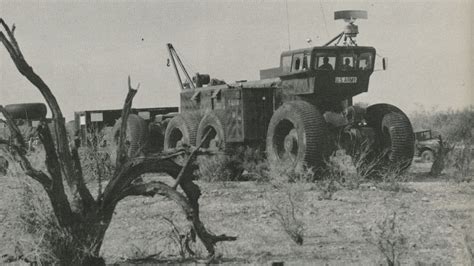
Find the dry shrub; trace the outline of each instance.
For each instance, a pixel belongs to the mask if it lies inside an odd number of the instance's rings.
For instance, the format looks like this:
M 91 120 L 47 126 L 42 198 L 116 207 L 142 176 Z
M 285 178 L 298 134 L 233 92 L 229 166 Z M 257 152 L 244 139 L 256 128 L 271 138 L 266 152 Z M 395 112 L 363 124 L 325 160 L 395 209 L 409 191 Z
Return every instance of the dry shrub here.
M 92 130 L 87 133 L 87 139 L 84 144 L 79 150 L 80 157 L 86 182 L 98 182 L 100 189 L 102 181 L 109 180 L 114 172 L 115 168 L 113 159 L 111 155 L 116 153 L 111 148 L 109 133 L 105 130 Z
M 446 145 L 454 147 L 447 150 L 445 157 L 437 169 L 432 170 L 433 174 L 440 174 L 444 170 L 453 173 L 455 181 L 471 181 L 473 176 L 469 176 L 472 160 L 472 141 L 474 137 L 474 107 L 473 105 L 460 110 L 447 109 L 449 110 L 440 110 L 436 108 L 429 110 L 420 105 L 419 110 L 410 115 L 413 126 L 418 129 L 430 129 L 434 130 L 434 136 L 441 135 L 443 140 L 448 144 Z
M 401 222 L 395 211 L 391 215 L 387 215 L 384 219 L 376 224 L 375 228 L 371 228 L 368 230 L 371 237 L 366 239 L 370 243 L 376 246 L 377 248 L 384 257 L 386 261 L 389 266 L 401 265 L 400 258 L 408 253 L 408 244 L 407 237 L 403 234 L 403 230 L 400 226 Z
M 420 105 L 417 112 L 410 114 L 410 119 L 415 129 L 431 129 L 435 130 L 435 135 L 439 134 L 449 142 L 454 143 L 471 140 L 473 138 L 474 118 L 474 106 L 470 106 L 460 110 L 446 109 L 448 110 L 440 110 L 435 107 L 429 110 Z
M 207 156 L 202 156 L 198 157 L 197 162 L 199 165 L 199 173 L 198 175 L 200 179 L 211 182 L 216 181 L 264 181 L 268 180 L 268 167 L 263 150 L 258 148 L 246 147 L 236 147 L 227 151 L 226 155 L 222 154 Z
M 294 167 L 293 162 L 289 161 L 283 161 L 285 162 L 270 163 L 269 168 L 269 172 L 268 174 L 270 179 L 279 182 L 313 182 L 316 177 L 315 173 L 312 168 L 305 165 Z
M 245 180 L 264 181 L 268 181 L 269 177 L 269 167 L 264 149 L 260 148 L 244 147 L 239 147 L 236 154 L 237 155 L 236 159 L 240 161 L 243 169 L 242 179 Z
M 168 217 L 163 216 L 161 217 L 161 221 L 166 224 L 169 228 L 169 230 L 165 235 L 166 240 L 167 238 L 168 243 L 165 245 L 172 249 L 175 249 L 179 255 L 181 259 L 185 259 L 187 255 L 186 244 L 186 235 L 181 228 L 174 223 L 172 218 L 168 218 Z
M 364 180 L 374 179 L 378 179 L 383 171 L 380 166 L 383 164 L 383 159 L 386 155 L 386 151 L 374 156 L 373 145 L 368 141 L 364 141 L 358 145 L 356 145 L 354 151 L 352 151 L 352 162 L 357 173 L 358 178 Z
M 322 180 L 326 182 L 336 183 L 349 189 L 353 189 L 358 188 L 360 184 L 366 178 L 358 174 L 353 158 L 349 155 L 342 149 L 338 149 L 331 155 L 326 163 L 326 170 L 323 176 Z
M 450 164 L 454 169 L 454 173 L 455 181 L 460 182 L 466 181 L 469 182 L 473 180 L 473 175 L 471 169 L 471 165 L 473 161 L 473 154 L 474 150 L 470 141 L 464 141 L 458 148 L 453 150 L 448 156 L 449 158 Z
M 468 182 L 472 181 L 473 176 L 471 172 L 471 166 L 473 162 L 473 158 L 474 148 L 472 145 L 472 141 L 463 141 L 457 144 L 450 144 L 442 141 L 440 149 L 434 162 L 431 168 L 430 175 L 438 176 L 444 173 L 449 174 L 449 178 L 457 182 Z
M 267 194 L 266 198 L 270 205 L 272 212 L 272 217 L 277 220 L 280 225 L 282 230 L 289 236 L 292 241 L 299 245 L 302 245 L 304 240 L 305 225 L 301 218 L 303 214 L 301 209 L 305 202 L 304 191 L 308 189 L 308 182 L 313 181 L 315 175 L 311 168 L 307 167 L 299 167 L 295 168 L 290 162 L 284 162 L 280 164 L 270 164 L 270 169 L 268 173 L 269 177 L 268 181 L 272 184 L 273 190 Z
M 176 263 L 185 262 L 186 260 L 191 258 L 186 246 L 190 244 L 186 242 L 186 233 L 184 233 L 185 229 L 176 224 L 172 215 L 169 217 L 160 215 L 156 217 L 158 222 L 163 223 L 169 230 L 160 231 L 158 241 L 160 241 L 159 247 L 159 251 L 156 250 L 157 247 L 153 245 L 151 246 L 140 244 L 141 245 L 133 244 L 132 243 L 131 248 L 127 254 L 127 257 L 124 261 L 131 264 L 154 263 Z
M 21 181 L 21 191 L 18 195 L 19 199 L 17 211 L 12 214 L 17 222 L 16 231 L 11 233 L 16 235 L 17 241 L 15 245 L 15 260 L 23 260 L 30 263 L 42 265 L 58 264 L 69 265 L 76 260 L 77 254 L 89 252 L 79 243 L 75 243 L 68 231 L 60 227 L 54 215 L 49 202 L 43 190 L 28 180 Z
M 403 191 L 407 192 L 410 190 L 402 183 L 409 180 L 408 175 L 404 174 L 402 163 L 394 165 L 387 165 L 384 161 L 385 153 L 374 156 L 370 145 L 366 142 L 364 142 L 354 148 L 350 156 L 343 148 L 338 148 L 329 158 L 326 163 L 326 170 L 322 176 L 322 179 L 318 182 L 319 186 L 323 193 L 320 199 L 331 199 L 334 192 L 342 188 L 351 189 L 355 189 L 359 188 L 361 184 L 369 182 L 374 183 L 381 189 L 392 191 Z
M 11 233 L 16 234 L 15 255 L 9 254 L 12 260 L 23 260 L 31 263 L 43 265 L 58 264 L 69 265 L 78 260 L 80 254 L 91 254 L 82 243 L 76 243 L 70 233 L 65 229 L 60 227 L 51 207 L 50 202 L 43 189 L 40 188 L 37 183 L 20 175 L 22 171 L 17 164 L 12 163 L 12 167 L 9 171 L 12 176 L 16 176 L 21 182 L 21 191 L 17 194 L 18 202 L 18 207 L 16 212 L 12 212 L 12 219 L 17 221 L 16 231 Z M 113 170 L 110 166 L 110 158 L 101 145 L 104 135 L 99 133 L 91 133 L 90 138 L 96 140 L 88 145 L 80 149 L 81 162 L 84 167 L 85 174 L 88 178 L 87 181 L 99 181 L 108 179 Z M 28 152 L 28 158 L 34 167 L 46 171 L 44 163 L 45 159 L 45 154 L 42 146 L 38 146 Z M 98 189 L 101 190 L 100 184 Z M 93 143 L 97 145 L 90 145 Z
M 199 166 L 198 179 L 209 182 L 224 181 L 238 181 L 241 175 L 242 171 L 239 164 L 234 160 L 230 157 L 226 155 L 214 155 L 210 156 L 202 156 L 198 157 L 196 161 Z
M 304 200 L 300 191 L 295 190 L 290 187 L 286 187 L 283 192 L 284 195 L 279 194 L 271 196 L 272 211 L 276 220 L 278 221 L 284 231 L 290 238 L 294 242 L 299 245 L 303 245 L 304 237 L 305 225 L 297 216 L 301 216 L 301 210 L 299 209 L 303 204 Z
M 412 179 L 409 175 L 404 174 L 400 167 L 394 166 L 392 167 L 385 167 L 381 175 L 381 180 L 376 185 L 379 189 L 387 191 L 400 192 L 406 192 L 408 193 L 414 191 L 404 184 Z

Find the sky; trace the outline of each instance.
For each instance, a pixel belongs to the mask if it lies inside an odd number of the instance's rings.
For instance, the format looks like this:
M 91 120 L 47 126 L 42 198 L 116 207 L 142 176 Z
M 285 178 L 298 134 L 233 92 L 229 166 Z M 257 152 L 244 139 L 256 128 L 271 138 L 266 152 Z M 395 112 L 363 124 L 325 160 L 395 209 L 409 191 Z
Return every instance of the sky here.
M 141 86 L 134 102 L 134 107 L 179 106 L 179 86 L 172 67 L 166 67 L 168 55 L 165 43 L 172 43 L 190 73 L 208 73 L 214 78 L 224 79 L 229 83 L 238 80 L 259 80 L 259 70 L 278 66 L 281 51 L 308 47 L 306 40 L 310 37 L 314 46 L 323 44 L 343 30 L 344 22 L 334 20 L 334 10 L 359 9 L 368 11 L 368 20 L 357 20 L 360 33 L 357 39 L 359 45 L 375 47 L 379 55 L 388 58 L 388 70 L 373 72 L 369 86 L 369 92 L 356 97 L 354 102 L 376 103 L 385 102 L 394 104 L 409 112 L 419 107 L 462 108 L 474 103 L 473 82 L 473 17 L 474 10 L 471 0 L 443 1 L 327 1 L 320 0 L 304 1 L 281 0 L 275 1 L 114 1 L 12 1 L 0 0 L 0 15 L 7 23 L 16 25 L 16 36 L 27 61 L 49 86 L 55 95 L 67 119 L 72 119 L 74 111 L 97 109 L 120 109 L 127 92 L 127 76 L 131 76 L 133 85 L 140 82 Z M 44 101 L 37 89 L 19 74 L 5 49 L 0 46 L 0 104 Z

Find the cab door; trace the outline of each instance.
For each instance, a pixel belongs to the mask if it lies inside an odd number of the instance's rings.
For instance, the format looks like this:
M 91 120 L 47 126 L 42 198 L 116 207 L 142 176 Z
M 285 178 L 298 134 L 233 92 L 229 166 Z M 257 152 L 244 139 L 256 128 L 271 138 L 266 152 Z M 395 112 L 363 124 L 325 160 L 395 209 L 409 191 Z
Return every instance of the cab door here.
M 292 55 L 291 63 L 291 67 L 286 69 L 280 77 L 282 81 L 282 86 L 286 93 L 295 95 L 310 94 L 314 93 L 314 80 L 315 82 L 314 72 L 311 68 L 311 51 L 310 50 L 306 51 L 297 52 Z
M 250 141 L 255 140 L 264 140 L 266 136 L 268 125 L 272 115 L 273 111 L 273 94 L 274 88 L 247 88 L 243 89 L 244 119 L 244 129 L 245 139 Z

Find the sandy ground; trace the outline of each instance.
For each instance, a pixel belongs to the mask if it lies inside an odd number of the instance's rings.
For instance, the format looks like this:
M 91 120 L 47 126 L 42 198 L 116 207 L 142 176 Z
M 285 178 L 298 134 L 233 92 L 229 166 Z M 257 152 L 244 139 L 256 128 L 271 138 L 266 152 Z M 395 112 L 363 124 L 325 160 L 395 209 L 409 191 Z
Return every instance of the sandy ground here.
M 330 200 L 321 200 L 321 192 L 315 184 L 285 184 L 279 187 L 269 183 L 241 182 L 213 183 L 198 182 L 203 192 L 200 202 L 202 220 L 213 233 L 239 236 L 237 241 L 219 244 L 217 250 L 221 262 L 239 264 L 245 263 L 260 264 L 283 261 L 288 265 L 377 265 L 385 263 L 382 254 L 374 243 L 377 239 L 374 235 L 377 225 L 392 213 L 397 212 L 397 228 L 408 241 L 396 250 L 404 252 L 399 258 L 403 265 L 472 265 L 472 259 L 468 249 L 474 249 L 474 183 L 458 183 L 443 179 L 425 179 L 418 169 L 412 168 L 414 182 L 404 182 L 405 192 L 387 191 L 368 185 L 356 190 L 341 189 L 335 192 Z M 178 207 L 172 202 L 161 197 L 149 198 L 136 197 L 127 199 L 120 203 L 106 236 L 102 253 L 108 263 L 114 263 L 155 254 L 164 259 L 177 254 L 177 245 L 171 242 L 169 225 L 161 217 L 173 217 L 178 227 L 182 228 L 184 219 Z M 12 192 L 19 189 L 18 182 L 9 177 L 1 177 L 0 182 L 0 220 L 2 224 L 0 239 L 0 252 L 10 249 L 15 237 L 11 235 L 12 222 L 8 220 L 9 213 L 17 208 Z M 286 235 L 273 210 L 277 207 L 288 202 L 288 191 L 297 206 L 295 217 L 304 224 L 304 245 L 298 246 Z

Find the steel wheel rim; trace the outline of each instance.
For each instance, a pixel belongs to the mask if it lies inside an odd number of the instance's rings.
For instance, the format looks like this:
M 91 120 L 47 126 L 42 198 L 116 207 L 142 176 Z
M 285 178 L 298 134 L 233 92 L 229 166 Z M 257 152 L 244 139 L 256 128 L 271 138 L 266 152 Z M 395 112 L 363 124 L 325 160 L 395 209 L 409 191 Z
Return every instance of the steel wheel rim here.
M 203 148 L 214 151 L 218 151 L 222 149 L 221 146 L 221 139 L 215 128 L 211 126 L 205 128 L 203 137 L 210 129 L 210 132 L 207 139 L 201 141 L 204 141 L 203 145 L 202 143 L 202 148 Z
M 175 128 L 171 131 L 170 138 L 168 145 L 168 148 L 179 148 L 183 146 L 184 140 L 184 136 L 181 131 L 177 128 Z
M 292 162 L 296 161 L 298 154 L 299 148 L 297 131 L 294 125 L 291 121 L 285 119 L 279 122 L 275 128 L 275 132 L 273 140 L 273 147 L 276 152 L 277 158 L 282 161 L 286 161 L 288 160 Z

